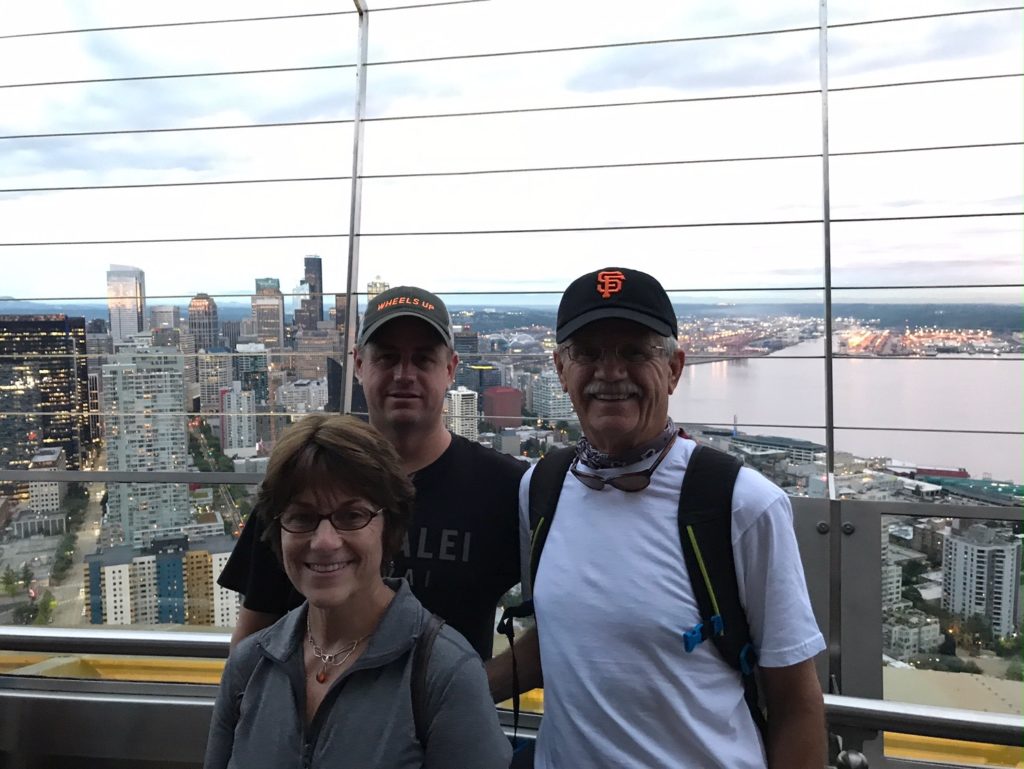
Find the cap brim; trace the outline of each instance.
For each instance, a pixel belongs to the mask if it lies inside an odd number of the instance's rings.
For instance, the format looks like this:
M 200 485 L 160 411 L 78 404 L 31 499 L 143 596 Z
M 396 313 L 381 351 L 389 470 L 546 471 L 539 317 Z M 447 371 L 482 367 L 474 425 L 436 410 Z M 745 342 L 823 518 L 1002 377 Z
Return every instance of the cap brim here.
M 365 345 L 374 333 L 389 322 L 401 317 L 412 317 L 422 321 L 438 333 L 445 344 L 452 347 L 453 341 L 448 329 L 437 322 L 433 319 L 415 311 L 407 311 L 399 310 L 388 313 L 385 317 L 380 318 L 370 325 L 363 328 L 357 340 L 359 346 Z
M 599 320 L 612 319 L 619 319 L 632 321 L 640 324 L 662 336 L 670 336 L 677 339 L 678 330 L 671 327 L 663 321 L 641 312 L 621 307 L 609 307 L 597 309 L 584 313 L 568 322 L 556 330 L 556 343 L 560 344 L 585 325 Z

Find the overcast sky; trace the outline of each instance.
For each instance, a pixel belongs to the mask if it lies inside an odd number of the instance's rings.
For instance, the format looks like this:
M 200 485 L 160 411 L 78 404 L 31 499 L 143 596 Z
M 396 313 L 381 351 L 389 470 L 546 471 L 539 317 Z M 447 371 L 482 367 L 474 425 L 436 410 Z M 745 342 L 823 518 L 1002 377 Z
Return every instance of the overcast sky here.
M 365 175 L 813 155 L 823 149 L 819 93 L 460 118 L 392 119 L 442 113 L 813 91 L 819 84 L 816 1 L 710 3 L 494 0 L 435 8 L 370 12 L 370 62 L 778 30 L 780 34 L 423 63 L 379 63 L 369 69 Z M 583 272 L 613 263 L 647 269 L 671 289 L 807 288 L 786 297 L 819 302 L 823 283 L 822 162 L 814 157 L 606 169 L 365 180 L 359 285 L 376 276 L 446 292 L 557 291 Z M 975 81 L 833 92 L 830 96 L 830 150 L 835 153 L 989 143 L 1015 146 L 834 157 L 831 162 L 831 212 L 833 219 L 1024 211 L 1024 90 L 1019 77 Z M 67 29 L 349 10 L 347 2 L 66 2 L 0 6 L 0 84 L 347 64 L 356 61 L 355 15 L 24 37 L 9 35 Z M 164 188 L 0 193 L 0 243 L 347 233 L 350 186 L 348 180 Z M 352 126 L 334 125 L 0 140 L 0 187 L 13 188 L 209 181 L 348 175 L 352 164 Z M 354 108 L 354 69 L 342 68 L 303 72 L 0 88 L 0 138 L 30 134 L 350 119 Z M 101 297 L 111 262 L 143 268 L 149 295 L 245 294 L 258 276 L 278 277 L 285 292 L 297 285 L 306 253 L 322 255 L 327 292 L 345 291 L 347 239 L 338 238 L 83 246 L 1 246 L 5 270 L 0 293 L 21 298 Z M 832 224 L 834 286 L 1022 284 L 1022 216 Z M 1020 11 L 833 28 L 829 34 L 830 85 L 834 88 L 1020 72 L 1024 51 Z M 991 3 L 944 0 L 893 2 L 830 2 L 830 24 L 991 7 Z M 840 292 L 842 300 L 1020 301 L 1019 288 L 920 292 Z M 746 225 L 552 233 L 394 236 L 386 233 L 729 223 Z M 369 0 L 372 10 L 400 3 Z

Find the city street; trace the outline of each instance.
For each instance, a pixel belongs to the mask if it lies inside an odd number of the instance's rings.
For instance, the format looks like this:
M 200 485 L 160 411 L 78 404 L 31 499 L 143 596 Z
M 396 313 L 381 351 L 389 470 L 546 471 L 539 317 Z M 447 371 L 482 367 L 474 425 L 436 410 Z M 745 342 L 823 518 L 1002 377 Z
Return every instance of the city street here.
M 84 556 L 95 551 L 102 515 L 100 500 L 105 490 L 105 483 L 91 483 L 87 485 L 89 497 L 84 523 L 78 533 L 77 545 L 73 556 L 71 569 L 64 583 L 59 586 L 51 586 L 50 590 L 57 602 L 52 625 L 56 626 L 77 626 L 89 621 L 83 616 L 84 600 Z

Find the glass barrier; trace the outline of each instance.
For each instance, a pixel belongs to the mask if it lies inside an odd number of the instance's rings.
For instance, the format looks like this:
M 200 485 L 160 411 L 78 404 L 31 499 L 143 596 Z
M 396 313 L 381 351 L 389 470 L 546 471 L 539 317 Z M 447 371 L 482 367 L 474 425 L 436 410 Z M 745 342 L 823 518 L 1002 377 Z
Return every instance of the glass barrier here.
M 887 700 L 1022 716 L 1021 689 L 1021 559 L 1020 518 L 1000 519 L 1001 509 L 992 507 L 992 518 L 881 516 L 882 695 Z M 950 740 L 926 740 L 919 737 L 887 734 L 885 738 L 885 754 L 893 757 L 979 764 L 980 747 Z M 986 765 L 1017 766 L 1024 762 L 1024 748 L 985 749 Z M 973 508 L 976 517 L 985 508 Z
M 656 275 L 673 294 L 688 362 L 669 414 L 698 438 L 738 454 L 814 509 L 796 522 L 819 619 L 846 634 L 832 673 L 862 665 L 866 695 L 1019 709 L 1020 529 L 994 523 L 979 509 L 1022 505 L 1020 284 L 1022 95 L 1020 11 L 945 0 L 901 7 L 900 14 L 961 15 L 899 22 L 887 6 L 830 5 L 829 187 L 823 190 L 817 5 L 775 3 L 737 15 L 646 1 L 624 17 L 616 4 L 570 3 L 548 10 L 545 25 L 516 4 L 478 3 L 377 13 L 371 26 L 360 200 L 351 198 L 356 15 L 233 24 L 229 47 L 219 25 L 111 31 L 67 57 L 63 35 L 4 39 L 4 52 L 31 81 L 129 78 L 133 80 L 0 88 L 10 166 L 0 195 L 4 256 L 19 269 L 0 304 L 0 470 L 138 472 L 138 480 L 0 478 L 0 623 L 223 631 L 233 626 L 239 599 L 215 582 L 247 513 L 269 448 L 289 423 L 308 413 L 339 410 L 350 369 L 344 325 L 387 283 L 424 285 L 441 294 L 453 312 L 460 363 L 453 384 L 475 393 L 475 409 L 445 415 L 450 429 L 529 460 L 580 435 L 551 363 L 555 304 L 570 279 L 617 260 Z M 214 683 L 220 661 L 3 652 L 0 673 Z M 950 760 L 930 743 L 889 737 L 889 755 Z M 830 565 L 827 545 L 870 546 L 871 558 Z M 346 295 L 350 246 L 359 257 L 356 295 Z M 934 503 L 933 517 L 887 507 L 900 502 Z M 203 473 L 238 473 L 245 483 L 206 482 Z M 881 627 L 862 643 L 863 606 Z M 219 71 L 275 68 L 307 71 L 217 75 Z M 543 711 L 543 693 L 524 697 L 523 710 Z M 367 402 L 356 384 L 351 411 L 366 415 Z M 4 34 L 48 26 L 36 15 Z M 132 6 L 123 24 L 153 20 Z M 828 353 L 835 354 L 831 391 L 824 373 Z M 64 314 L 58 328 L 29 318 Z M 187 475 L 157 485 L 151 472 Z M 849 513 L 855 527 L 828 532 Z M 927 286 L 977 286 L 943 294 Z M 350 211 L 360 239 L 349 244 Z M 834 587 L 847 603 L 830 606 Z
M 236 623 L 239 603 L 238 595 L 215 584 L 252 509 L 257 487 L 252 485 L 204 484 L 198 472 L 190 483 L 82 483 L 28 482 L 29 501 L 7 505 L 0 531 L 0 624 L 69 627 L 127 626 L 156 629 L 182 628 L 230 631 Z

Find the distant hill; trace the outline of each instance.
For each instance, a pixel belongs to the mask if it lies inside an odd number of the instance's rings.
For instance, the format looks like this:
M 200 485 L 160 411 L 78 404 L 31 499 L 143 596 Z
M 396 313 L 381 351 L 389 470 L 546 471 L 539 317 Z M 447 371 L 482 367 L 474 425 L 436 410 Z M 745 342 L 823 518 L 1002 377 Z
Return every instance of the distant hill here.
M 960 328 L 978 328 L 999 332 L 1024 331 L 1024 310 L 1018 305 L 994 304 L 916 304 L 846 303 L 833 305 L 833 317 L 849 317 L 864 321 L 876 321 L 879 326 L 900 329 L 906 326 L 934 326 L 945 329 Z M 556 308 L 554 301 L 550 307 L 478 306 L 455 304 L 448 305 L 457 324 L 461 313 L 472 314 L 462 319 L 484 334 L 502 329 L 535 325 L 554 327 Z M 823 305 L 815 303 L 725 303 L 714 304 L 689 303 L 675 305 L 679 318 L 721 318 L 733 316 L 749 316 L 762 317 L 789 315 L 813 318 L 823 316 Z M 63 313 L 88 319 L 108 317 L 105 304 L 83 302 L 62 304 L 4 299 L 0 299 L 0 314 L 42 314 Z M 237 321 L 250 315 L 250 303 L 218 301 L 219 320 Z M 188 303 L 178 303 L 184 314 Z

